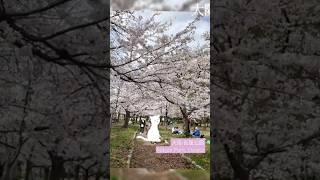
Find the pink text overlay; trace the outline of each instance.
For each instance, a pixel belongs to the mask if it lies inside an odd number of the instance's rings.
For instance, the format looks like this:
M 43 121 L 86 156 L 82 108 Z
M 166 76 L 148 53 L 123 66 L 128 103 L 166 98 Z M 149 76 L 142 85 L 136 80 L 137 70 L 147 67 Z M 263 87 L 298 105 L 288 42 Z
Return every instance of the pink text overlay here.
M 205 138 L 172 138 L 170 142 L 170 146 L 156 146 L 156 153 L 205 153 Z

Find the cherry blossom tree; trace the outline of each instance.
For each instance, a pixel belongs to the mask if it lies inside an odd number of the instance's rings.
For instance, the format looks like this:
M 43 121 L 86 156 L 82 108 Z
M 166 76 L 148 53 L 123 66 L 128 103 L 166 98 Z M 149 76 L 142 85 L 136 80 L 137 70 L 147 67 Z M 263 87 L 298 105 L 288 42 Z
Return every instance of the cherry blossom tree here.
M 186 50 L 193 53 L 188 53 L 185 51 L 183 51 L 170 58 L 172 58 L 175 63 L 170 65 L 176 68 L 169 74 L 164 78 L 163 82 L 175 82 L 173 83 L 159 83 L 159 90 L 163 97 L 169 102 L 179 107 L 184 120 L 184 131 L 188 136 L 190 132 L 190 117 L 196 118 L 200 117 L 205 111 L 209 113 L 209 50 L 206 44 L 207 48 L 200 49 L 192 52 L 192 50 Z
M 170 27 L 170 23 L 162 23 L 155 21 L 155 14 L 149 18 L 144 19 L 140 16 L 135 16 L 135 12 L 117 11 L 114 14 L 114 40 L 111 46 L 115 47 L 111 55 L 114 74 L 121 80 L 129 83 L 124 91 L 125 95 L 125 102 L 129 102 L 132 105 L 138 103 L 131 98 L 139 100 L 146 100 L 145 105 L 150 109 L 165 109 L 165 106 L 168 102 L 174 105 L 180 110 L 185 122 L 185 131 L 188 136 L 190 132 L 190 116 L 198 116 L 204 112 L 209 112 L 209 34 L 203 34 L 207 41 L 204 46 L 198 49 L 189 47 L 187 44 L 194 40 L 193 35 L 195 28 L 194 23 L 199 20 L 199 17 L 193 21 L 182 31 L 170 36 L 164 33 Z M 136 107 L 140 107 L 140 111 L 146 111 L 145 107 L 140 102 Z M 119 16 L 126 17 L 126 21 L 119 21 Z

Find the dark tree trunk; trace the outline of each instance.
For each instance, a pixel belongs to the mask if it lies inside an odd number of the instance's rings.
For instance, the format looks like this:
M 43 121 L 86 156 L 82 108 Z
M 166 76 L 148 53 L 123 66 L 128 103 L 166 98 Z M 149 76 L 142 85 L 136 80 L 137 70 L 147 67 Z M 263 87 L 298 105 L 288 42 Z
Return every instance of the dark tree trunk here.
M 1 180 L 14 180 L 19 179 L 20 174 L 21 176 L 21 171 L 22 171 L 18 162 L 16 161 L 9 163 L 4 166 L 4 172 L 3 177 L 0 177 Z
M 237 157 L 240 155 L 234 154 L 236 153 L 230 151 L 229 146 L 226 144 L 224 144 L 224 149 L 226 153 L 233 170 L 234 174 L 234 179 L 237 180 L 249 180 L 250 171 L 248 170 L 242 165 L 243 161 L 238 161 L 242 159 L 242 158 Z M 239 153 L 238 151 L 237 153 Z
M 235 180 L 249 180 L 249 172 L 244 170 L 240 170 L 242 171 L 235 172 L 234 177 Z
M 49 167 L 45 167 L 44 170 L 44 177 L 45 175 L 44 180 L 48 180 L 50 171 L 49 172 Z
M 189 137 L 190 135 L 190 122 L 188 116 L 186 107 L 180 107 L 180 110 L 182 114 L 184 123 L 184 133 L 186 137 Z
M 126 112 L 124 121 L 123 128 L 128 128 L 128 124 L 130 119 L 130 113 L 127 109 Z
M 165 111 L 165 115 L 164 119 L 165 121 L 165 127 L 167 130 L 168 122 L 168 107 L 166 103 Z
M 139 116 L 137 115 L 136 114 L 135 123 L 138 123 L 138 120 Z
M 102 176 L 102 173 L 100 171 L 96 173 L 95 180 L 100 180 Z
M 11 174 L 12 173 L 11 170 L 12 172 L 13 163 L 7 163 L 9 164 L 5 165 L 4 172 L 2 180 L 11 180 L 12 179 Z
M 131 120 L 131 121 L 134 126 L 135 120 L 135 115 L 132 115 L 129 120 Z
M 65 175 L 64 166 L 64 161 L 62 157 L 54 155 L 51 153 L 50 152 L 51 163 L 52 163 L 51 167 L 51 171 L 50 175 L 49 180 L 59 180 L 63 179 Z
M 28 159 L 26 163 L 26 167 L 25 174 L 26 172 L 25 176 L 25 180 L 29 180 L 30 178 L 30 177 L 32 170 L 32 164 Z
M 78 165 L 76 165 L 74 172 L 74 180 L 80 180 L 79 174 L 80 172 L 80 166 Z
M 89 180 L 89 169 L 85 170 L 85 173 L 84 180 Z
M 121 117 L 120 111 L 119 113 L 118 111 L 117 116 L 116 122 L 119 122 Z
M 0 163 L 0 179 L 3 175 L 4 171 L 4 165 L 6 164 Z

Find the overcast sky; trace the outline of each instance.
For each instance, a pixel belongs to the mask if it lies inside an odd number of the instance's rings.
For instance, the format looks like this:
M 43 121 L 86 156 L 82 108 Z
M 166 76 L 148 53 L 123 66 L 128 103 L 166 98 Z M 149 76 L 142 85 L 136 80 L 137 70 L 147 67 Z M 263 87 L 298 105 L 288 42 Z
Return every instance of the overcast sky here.
M 172 25 L 166 33 L 170 34 L 174 34 L 178 32 L 183 30 L 188 24 L 194 20 L 195 16 L 194 17 L 194 12 L 180 11 L 160 11 L 161 14 L 157 16 L 156 20 L 162 22 L 172 21 Z M 204 41 L 203 37 L 201 37 L 204 32 L 206 31 L 210 32 L 210 17 L 208 16 L 203 16 L 196 24 L 196 29 L 194 37 L 195 41 L 189 45 L 195 47 L 193 46 L 203 45 Z M 154 12 L 155 11 L 146 10 L 144 11 L 136 11 L 136 14 L 140 15 L 144 17 L 151 17 Z
M 196 3 L 202 6 L 205 4 L 209 5 L 210 4 L 210 0 L 111 0 L 111 8 L 115 10 L 117 9 L 120 10 L 139 10 L 146 9 L 153 10 L 180 11 L 194 11 L 196 7 Z

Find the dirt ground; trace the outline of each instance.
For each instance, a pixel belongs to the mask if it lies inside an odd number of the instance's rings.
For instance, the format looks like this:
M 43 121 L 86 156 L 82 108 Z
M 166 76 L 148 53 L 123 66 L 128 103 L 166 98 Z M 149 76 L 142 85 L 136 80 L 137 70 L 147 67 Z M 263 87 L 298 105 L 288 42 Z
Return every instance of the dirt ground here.
M 122 168 L 112 169 L 111 172 L 112 176 L 111 180 L 147 180 L 151 179 L 160 180 L 193 180 L 195 177 L 188 178 L 183 175 L 176 170 L 180 170 L 190 172 L 187 174 L 192 174 L 194 170 L 197 174 L 197 180 L 209 180 L 209 175 L 200 170 L 200 175 L 199 170 L 186 160 L 179 154 L 160 154 L 154 153 L 157 145 L 161 146 L 165 145 L 164 143 L 152 144 L 149 142 L 144 141 L 140 139 L 135 139 L 134 142 L 133 152 L 130 164 L 130 168 Z
M 160 172 L 158 171 L 163 171 L 171 169 L 195 169 L 195 167 L 189 162 L 183 158 L 182 158 L 180 154 L 159 154 L 155 153 L 156 145 L 165 145 L 163 144 L 151 144 L 150 142 L 146 142 L 142 140 L 136 139 L 135 143 L 132 157 L 130 165 L 130 168 L 146 168 L 150 170 Z

